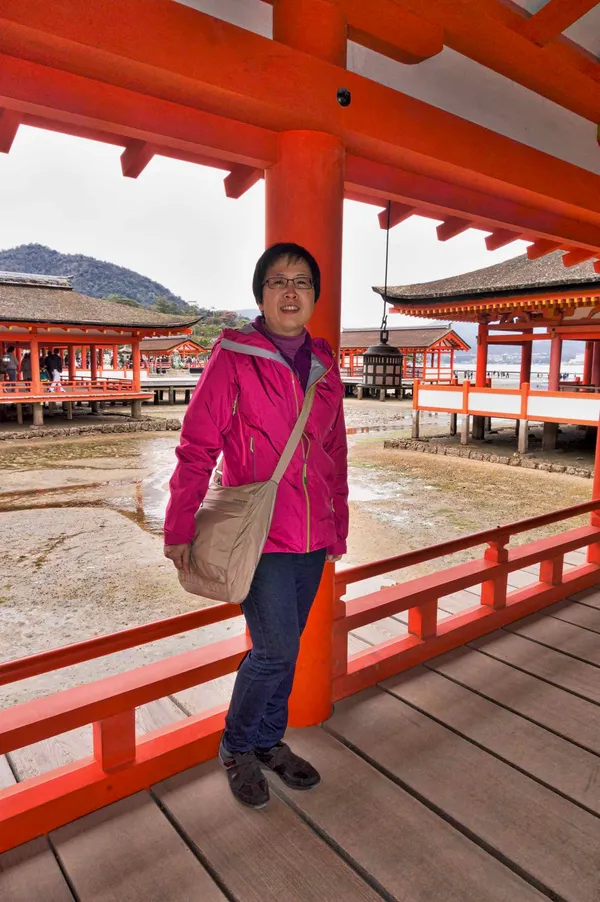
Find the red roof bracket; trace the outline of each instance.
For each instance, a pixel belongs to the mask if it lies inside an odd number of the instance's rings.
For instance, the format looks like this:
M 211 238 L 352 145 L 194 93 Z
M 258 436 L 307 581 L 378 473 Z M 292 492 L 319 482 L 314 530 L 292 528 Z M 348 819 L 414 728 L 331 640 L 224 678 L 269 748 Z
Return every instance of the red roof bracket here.
M 548 2 L 525 22 L 520 30 L 522 35 L 526 36 L 537 44 L 543 46 L 561 35 L 567 29 L 597 5 L 597 0 L 548 0 Z
M 445 241 L 457 236 L 473 226 L 475 224 L 470 220 L 464 219 L 460 217 L 450 217 L 442 223 L 438 225 L 436 229 L 438 240 Z
M 240 164 L 232 168 L 231 172 L 224 178 L 224 184 L 226 196 L 235 199 L 239 198 L 245 193 L 264 176 L 264 170 Z
M 392 201 L 389 214 L 389 227 L 392 228 L 409 218 L 417 212 L 416 207 Z M 388 229 L 388 209 L 386 208 L 378 214 L 379 223 L 382 229 Z
M 562 262 L 564 266 L 569 267 L 585 262 L 593 258 L 598 256 L 598 252 L 582 249 L 575 249 L 566 253 L 562 257 Z
M 0 108 L 0 152 L 5 153 L 9 153 L 18 130 L 20 122 L 19 116 L 14 111 L 4 108 Z
M 136 179 L 146 167 L 155 155 L 155 149 L 149 143 L 136 139 L 129 143 L 121 155 L 121 165 L 123 176 Z
M 495 251 L 523 237 L 523 235 L 508 229 L 497 229 L 489 235 L 485 237 L 485 244 L 488 251 Z
M 561 244 L 550 240 L 540 239 L 528 247 L 526 252 L 529 259 L 534 260 L 551 253 L 561 248 Z

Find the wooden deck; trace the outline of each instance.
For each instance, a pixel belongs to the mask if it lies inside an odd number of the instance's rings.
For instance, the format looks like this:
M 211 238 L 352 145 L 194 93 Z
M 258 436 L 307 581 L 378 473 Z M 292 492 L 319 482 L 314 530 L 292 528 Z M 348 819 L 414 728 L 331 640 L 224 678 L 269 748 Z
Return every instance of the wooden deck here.
M 323 727 L 291 732 L 292 747 L 312 760 L 324 776 L 320 788 L 306 794 L 288 791 L 274 778 L 271 806 L 258 813 L 235 804 L 217 763 L 208 762 L 0 856 L 0 898 L 9 902 L 176 902 L 231 900 L 238 902 L 310 902 L 388 900 L 420 902 L 527 902 L 546 899 L 597 902 L 600 895 L 600 593 L 597 589 L 554 606 L 338 703 L 334 715 Z M 0 786 L 14 780 L 15 761 L 0 760 Z M 147 706 L 140 729 L 151 728 L 165 711 Z

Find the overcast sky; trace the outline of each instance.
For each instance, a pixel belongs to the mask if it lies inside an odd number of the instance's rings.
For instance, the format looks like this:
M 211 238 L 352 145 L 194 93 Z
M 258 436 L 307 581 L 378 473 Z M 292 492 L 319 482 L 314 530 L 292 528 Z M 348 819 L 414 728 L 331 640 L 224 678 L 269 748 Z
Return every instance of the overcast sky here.
M 81 253 L 127 267 L 158 281 L 187 301 L 208 307 L 235 309 L 252 308 L 251 277 L 254 265 L 264 246 L 264 186 L 262 181 L 238 201 L 225 198 L 222 171 L 156 157 L 137 180 L 123 178 L 120 171 L 120 148 L 21 126 L 10 155 L 0 154 L 0 250 L 35 241 L 64 253 Z M 523 252 L 525 244 L 519 241 L 495 253 L 486 252 L 482 231 L 471 230 L 445 243 L 437 241 L 434 221 L 413 217 L 391 231 L 389 285 L 432 280 L 487 266 Z M 342 324 L 346 327 L 379 325 L 382 303 L 370 286 L 384 283 L 385 233 L 379 227 L 376 206 L 345 202 Z M 407 318 L 394 316 L 390 324 L 398 325 Z

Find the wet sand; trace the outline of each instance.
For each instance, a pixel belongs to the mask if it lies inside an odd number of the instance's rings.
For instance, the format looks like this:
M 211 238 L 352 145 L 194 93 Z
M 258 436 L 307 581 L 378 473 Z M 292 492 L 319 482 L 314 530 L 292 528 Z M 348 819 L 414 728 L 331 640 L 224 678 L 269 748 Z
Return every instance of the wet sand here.
M 161 527 L 178 436 L 174 433 L 140 434 L 19 443 L 0 447 L 0 538 L 4 552 L 0 569 L 0 660 L 6 660 L 198 608 L 199 600 L 180 589 L 173 566 L 162 555 Z M 572 477 L 458 459 L 383 449 L 383 439 L 410 430 L 410 402 L 354 402 L 346 402 L 349 429 L 370 429 L 374 431 L 350 435 L 351 528 L 345 565 L 355 565 L 590 499 L 591 482 Z M 235 620 L 0 689 L 0 704 L 9 704 L 192 648 L 239 632 L 244 626 Z M 399 574 L 399 578 L 426 572 L 470 556 L 465 553 Z M 440 430 L 438 418 L 431 427 Z

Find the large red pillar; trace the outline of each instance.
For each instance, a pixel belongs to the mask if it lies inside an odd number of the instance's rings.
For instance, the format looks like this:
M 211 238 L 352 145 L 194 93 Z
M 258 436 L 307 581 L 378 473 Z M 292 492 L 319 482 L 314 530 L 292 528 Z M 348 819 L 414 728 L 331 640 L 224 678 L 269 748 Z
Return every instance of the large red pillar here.
M 551 340 L 548 388 L 549 391 L 557 392 L 559 390 L 562 348 L 562 338 L 556 334 Z
M 594 340 L 593 345 L 591 382 L 595 387 L 600 387 L 600 342 Z
M 590 385 L 592 382 L 592 370 L 593 358 L 594 342 L 588 340 L 585 344 L 582 380 L 584 385 Z
M 530 384 L 531 380 L 532 353 L 533 347 L 533 341 L 526 341 L 521 346 L 521 357 L 520 380 L 520 387 L 524 384 Z M 523 330 L 524 334 L 528 334 L 532 333 L 532 330 Z
M 141 388 L 141 365 L 140 342 L 139 338 L 134 338 L 131 345 L 132 351 L 132 364 L 133 390 L 136 392 L 140 392 Z
M 479 324 L 477 342 L 476 375 L 475 385 L 480 388 L 486 386 L 487 382 L 488 346 L 488 334 L 489 330 L 487 324 Z
M 266 246 L 280 241 L 295 242 L 305 247 L 314 255 L 321 269 L 321 295 L 309 324 L 310 334 L 328 339 L 337 357 L 339 352 L 341 323 L 341 285 L 344 167 L 345 152 L 341 140 L 328 134 L 308 131 L 292 131 L 280 134 L 278 163 L 266 171 Z M 333 663 L 332 642 L 334 599 L 334 566 L 326 564 L 324 576 L 303 637 L 293 692 L 290 701 L 290 725 L 305 726 L 320 723 L 330 716 L 332 700 L 332 673 Z

